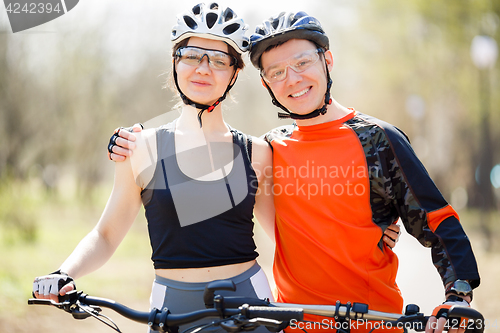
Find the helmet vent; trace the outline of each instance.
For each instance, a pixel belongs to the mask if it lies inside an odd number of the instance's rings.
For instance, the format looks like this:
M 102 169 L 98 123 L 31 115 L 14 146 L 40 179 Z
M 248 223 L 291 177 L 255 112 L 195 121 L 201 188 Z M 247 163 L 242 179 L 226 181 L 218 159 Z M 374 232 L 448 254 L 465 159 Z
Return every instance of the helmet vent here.
M 217 10 L 219 7 L 217 3 L 211 3 L 209 7 L 211 11 L 212 10 Z
M 201 11 L 201 8 L 199 3 L 198 5 L 194 6 L 192 10 L 192 11 L 195 15 L 199 15 Z
M 274 20 L 273 21 L 271 24 L 273 28 L 273 29 L 277 29 L 280 22 L 280 20 L 276 20 L 278 19 Z M 280 16 L 282 16 L 281 13 Z
M 218 16 L 216 13 L 207 13 L 206 18 L 207 25 L 210 30 L 215 24 L 217 22 Z
M 233 10 L 229 8 L 228 8 L 224 11 L 223 15 L 225 23 L 226 22 L 234 18 L 235 16 L 235 14 Z
M 196 29 L 198 25 L 196 23 L 192 18 L 186 15 L 184 16 L 183 17 L 184 21 L 189 28 L 194 30 L 195 29 Z
M 226 35 L 230 35 L 239 29 L 240 25 L 241 24 L 235 23 L 232 24 L 228 26 L 223 29 L 223 33 Z

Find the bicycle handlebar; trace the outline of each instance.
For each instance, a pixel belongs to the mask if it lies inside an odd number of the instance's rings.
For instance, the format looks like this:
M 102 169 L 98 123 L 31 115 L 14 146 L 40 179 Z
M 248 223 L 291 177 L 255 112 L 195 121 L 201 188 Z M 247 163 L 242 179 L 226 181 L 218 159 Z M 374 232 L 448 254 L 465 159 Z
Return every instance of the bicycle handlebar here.
M 50 300 L 42 299 L 29 299 L 27 304 L 34 305 L 51 305 L 70 313 L 77 319 L 82 319 L 92 315 L 88 312 L 98 312 L 101 310 L 96 307 L 103 307 L 111 309 L 125 317 L 140 323 L 146 324 L 155 330 L 169 332 L 172 328 L 191 323 L 203 318 L 212 317 L 228 318 L 236 316 L 242 316 L 247 319 L 257 319 L 261 318 L 268 319 L 261 322 L 260 325 L 278 326 L 281 322 L 294 320 L 303 321 L 303 310 L 296 308 L 288 308 L 268 306 L 254 306 L 244 305 L 237 308 L 227 308 L 221 309 L 215 308 L 199 310 L 184 314 L 172 314 L 166 309 L 162 310 L 154 309 L 149 312 L 136 311 L 114 301 L 109 299 L 89 296 L 80 291 L 72 291 L 67 293 L 64 301 L 59 303 Z M 258 320 L 252 321 L 258 323 Z
M 317 315 L 325 317 L 338 318 L 348 318 L 352 320 L 382 321 L 388 323 L 405 322 L 422 324 L 413 327 L 414 331 L 424 331 L 429 317 L 419 312 L 419 307 L 413 304 L 408 305 L 404 314 L 391 313 L 369 310 L 367 304 L 355 303 L 341 304 L 337 302 L 336 306 L 322 305 L 293 304 L 289 303 L 271 303 L 275 307 L 300 308 L 304 310 L 304 314 L 308 314 Z M 467 328 L 466 332 L 477 333 L 482 333 L 484 330 L 484 318 L 480 312 L 472 308 L 459 306 L 452 306 L 448 311 L 447 318 L 460 320 L 460 318 L 470 319 L 473 321 Z
M 226 330 L 232 332 L 238 332 L 243 329 L 251 330 L 260 325 L 281 330 L 293 321 L 297 322 L 303 320 L 303 314 L 310 314 L 333 318 L 340 321 L 351 320 L 374 321 L 389 323 L 404 323 L 419 324 L 412 327 L 413 331 L 424 331 L 429 317 L 423 315 L 417 305 L 410 304 L 406 307 L 405 314 L 389 313 L 369 310 L 367 304 L 357 303 L 342 304 L 338 301 L 335 306 L 280 303 L 272 303 L 267 300 L 241 297 L 223 297 L 215 294 L 215 290 L 235 290 L 234 284 L 226 281 L 215 281 L 208 284 L 205 291 L 204 299 L 207 309 L 192 312 L 184 314 L 173 314 L 167 309 L 160 310 L 154 309 L 149 312 L 136 311 L 110 299 L 89 296 L 80 291 L 73 290 L 60 298 L 60 303 L 43 299 L 29 299 L 28 304 L 52 305 L 72 314 L 74 318 L 81 319 L 93 316 L 111 327 L 111 325 L 98 317 L 102 307 L 109 308 L 129 319 L 146 324 L 155 330 L 162 332 L 175 332 L 180 325 L 185 325 L 207 317 L 218 317 L 222 320 L 212 324 L 221 326 Z M 468 323 L 467 332 L 484 333 L 484 318 L 479 312 L 471 308 L 454 306 L 448 310 L 448 319 L 461 318 L 472 319 Z M 114 322 L 115 330 L 119 331 Z

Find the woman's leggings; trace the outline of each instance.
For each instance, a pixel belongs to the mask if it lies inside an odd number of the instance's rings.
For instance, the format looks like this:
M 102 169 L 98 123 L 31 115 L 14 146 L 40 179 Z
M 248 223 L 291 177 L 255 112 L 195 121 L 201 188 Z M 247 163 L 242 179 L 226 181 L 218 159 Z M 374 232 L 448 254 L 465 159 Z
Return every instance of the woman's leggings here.
M 196 283 L 181 282 L 156 276 L 153 284 L 150 302 L 150 308 L 164 309 L 166 306 L 172 314 L 180 314 L 190 312 L 197 310 L 206 309 L 203 300 L 203 295 L 205 287 L 208 282 Z M 257 263 L 248 270 L 230 279 L 236 284 L 236 292 L 228 291 L 219 291 L 216 293 L 225 296 L 257 297 L 261 299 L 267 298 L 273 301 L 273 298 L 266 275 L 260 266 Z M 188 328 L 193 326 L 211 322 L 219 318 L 206 318 L 187 325 L 184 325 L 179 328 L 179 333 Z M 200 332 L 221 333 L 227 333 L 219 326 L 212 326 Z M 263 326 L 258 328 L 255 332 L 270 332 Z M 157 332 L 150 329 L 149 333 Z

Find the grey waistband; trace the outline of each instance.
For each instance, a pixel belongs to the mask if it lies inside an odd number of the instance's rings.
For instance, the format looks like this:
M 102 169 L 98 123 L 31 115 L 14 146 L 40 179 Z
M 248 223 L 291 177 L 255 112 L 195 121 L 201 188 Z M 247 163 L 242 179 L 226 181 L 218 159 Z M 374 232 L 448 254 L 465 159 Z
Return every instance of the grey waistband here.
M 203 290 L 208 282 L 186 282 L 173 280 L 169 279 L 156 275 L 155 276 L 155 283 L 166 286 L 170 288 L 174 288 L 186 290 Z M 236 276 L 230 278 L 236 285 L 244 281 L 250 279 L 254 275 L 259 272 L 261 268 L 259 264 L 255 263 L 253 266 L 246 271 Z

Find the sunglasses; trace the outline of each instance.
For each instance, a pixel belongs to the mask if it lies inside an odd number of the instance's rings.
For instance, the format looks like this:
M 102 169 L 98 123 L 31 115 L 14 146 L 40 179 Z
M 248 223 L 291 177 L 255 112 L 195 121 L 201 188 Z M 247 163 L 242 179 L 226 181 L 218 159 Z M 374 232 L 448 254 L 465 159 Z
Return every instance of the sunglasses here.
M 280 63 L 272 65 L 265 69 L 261 69 L 261 76 L 269 83 L 279 82 L 284 80 L 287 75 L 287 68 L 289 67 L 293 70 L 298 73 L 304 72 L 318 61 L 320 53 L 324 53 L 324 49 L 319 48 L 318 49 L 306 51 L 302 53 L 297 54 L 286 60 Z
M 222 51 L 201 48 L 199 47 L 185 46 L 180 48 L 176 51 L 174 56 L 178 61 L 191 66 L 198 66 L 206 55 L 210 68 L 217 70 L 226 70 L 238 63 L 237 60 L 234 56 Z

